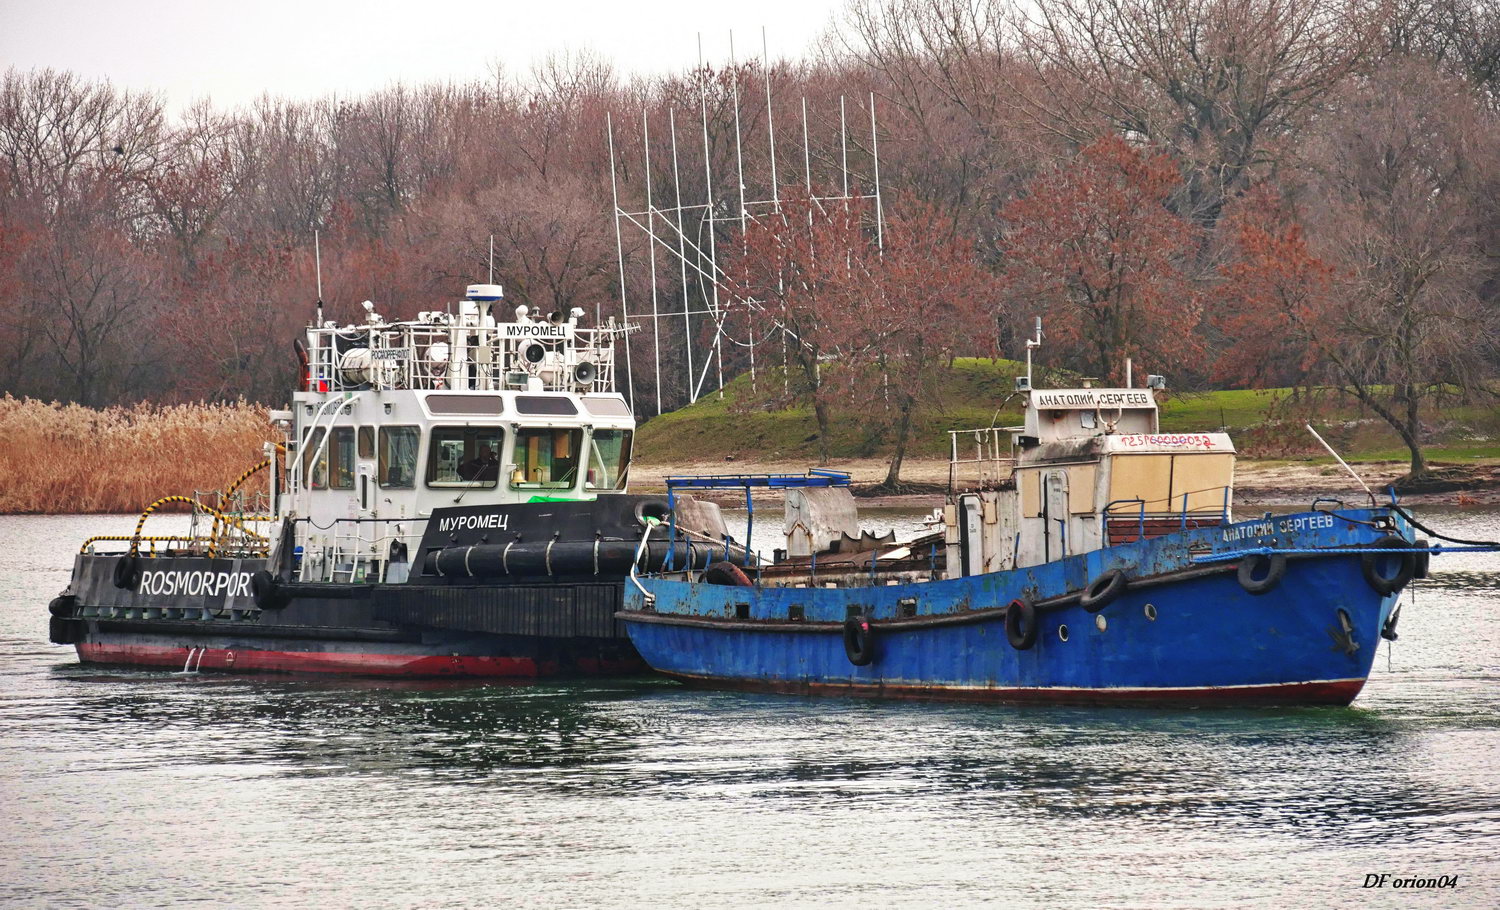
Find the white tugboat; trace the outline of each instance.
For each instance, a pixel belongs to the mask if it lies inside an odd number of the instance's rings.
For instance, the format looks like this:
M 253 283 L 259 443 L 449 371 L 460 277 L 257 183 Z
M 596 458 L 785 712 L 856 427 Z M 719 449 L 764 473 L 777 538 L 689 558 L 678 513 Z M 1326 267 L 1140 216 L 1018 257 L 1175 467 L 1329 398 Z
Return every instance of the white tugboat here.
M 615 616 L 630 565 L 660 566 L 667 543 L 641 544 L 647 522 L 668 517 L 664 499 L 627 494 L 634 416 L 615 386 L 614 340 L 627 329 L 614 323 L 583 328 L 581 309 L 538 317 L 522 305 L 509 310 L 499 285 L 475 284 L 452 312 L 422 312 L 412 321 L 385 321 L 367 301 L 365 323 L 340 326 L 319 316 L 296 346 L 303 371 L 289 409 L 270 414 L 285 441 L 267 446 L 266 459 L 220 494 L 166 497 L 146 508 L 133 536 L 86 540 L 67 589 L 51 603 L 51 640 L 75 646 L 82 662 L 243 671 L 271 670 L 385 675 L 525 677 L 634 671 L 641 665 Z M 731 547 L 716 507 L 706 503 L 677 504 L 675 523 L 699 543 L 704 562 Z M 193 508 L 192 531 L 184 537 L 145 535 L 147 517 L 167 502 L 185 502 Z

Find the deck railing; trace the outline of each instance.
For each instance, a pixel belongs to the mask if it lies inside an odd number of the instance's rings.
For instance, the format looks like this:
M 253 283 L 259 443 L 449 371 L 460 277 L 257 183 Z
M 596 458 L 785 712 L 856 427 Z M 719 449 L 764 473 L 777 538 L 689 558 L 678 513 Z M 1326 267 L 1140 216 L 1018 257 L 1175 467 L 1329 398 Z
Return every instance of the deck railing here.
M 996 489 L 1009 480 L 1015 462 L 1011 434 L 1021 431 L 1021 427 L 991 427 L 950 431 L 949 495 L 960 493 L 960 484 L 966 482 L 966 475 L 973 475 L 973 481 L 966 489 Z M 972 448 L 973 457 L 967 457 Z
M 410 556 L 423 536 L 428 518 L 337 518 L 329 525 L 318 525 L 309 518 L 294 519 L 299 528 L 294 537 L 300 542 L 295 553 L 295 578 L 303 582 L 353 583 L 404 582 L 411 568 Z M 400 541 L 399 555 L 392 553 L 392 542 Z
M 1145 500 L 1138 497 L 1110 501 L 1102 511 L 1109 544 L 1117 543 L 1114 532 L 1124 520 L 1134 519 L 1135 539 L 1145 539 L 1188 528 L 1229 523 L 1232 519 L 1231 488 L 1226 485 L 1185 492 L 1168 498 Z M 1216 492 L 1221 494 L 1221 502 L 1215 506 L 1200 506 L 1189 508 L 1190 498 Z M 1163 508 L 1147 508 L 1159 505 Z M 1174 510 L 1172 505 L 1180 503 Z
M 450 325 L 442 323 L 399 323 L 368 326 L 331 327 L 313 330 L 306 381 L 308 390 L 329 392 L 360 389 L 469 390 L 523 390 L 601 392 L 613 391 L 615 375 L 614 339 L 626 329 L 611 325 L 594 329 L 574 328 L 568 339 L 505 339 L 499 326 Z

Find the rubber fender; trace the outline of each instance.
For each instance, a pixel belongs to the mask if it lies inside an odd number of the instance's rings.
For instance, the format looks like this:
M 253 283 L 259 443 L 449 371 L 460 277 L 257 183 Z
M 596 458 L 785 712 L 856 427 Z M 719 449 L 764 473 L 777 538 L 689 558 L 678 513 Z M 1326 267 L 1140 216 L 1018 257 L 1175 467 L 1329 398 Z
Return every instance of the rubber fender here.
M 1287 566 L 1287 557 L 1282 554 L 1254 554 L 1240 561 L 1237 573 L 1238 582 L 1245 591 L 1253 595 L 1265 594 L 1275 588 L 1283 579 Z
M 269 571 L 262 569 L 255 572 L 251 575 L 250 584 L 252 595 L 257 607 L 263 610 L 278 610 L 287 606 L 290 599 L 280 588 L 278 581 Z
M 1128 576 L 1121 569 L 1110 569 L 1092 581 L 1085 589 L 1079 600 L 1080 605 L 1089 613 L 1097 613 L 1114 601 L 1125 591 L 1128 584 Z
M 52 599 L 48 604 L 49 613 L 54 617 L 70 618 L 76 608 L 77 600 L 74 595 L 61 595 Z
M 843 642 L 846 655 L 851 664 L 858 666 L 867 666 L 875 660 L 875 635 L 867 616 L 858 615 L 847 618 L 843 627 Z
M 134 589 L 140 581 L 139 555 L 128 553 L 121 556 L 116 560 L 113 570 L 113 584 L 120 589 Z
M 639 538 L 632 540 L 566 540 L 554 542 L 545 539 L 431 549 L 420 560 L 423 574 L 462 578 L 484 578 L 546 576 L 550 562 L 551 574 L 627 575 L 639 552 Z M 649 541 L 644 556 L 642 571 L 657 571 L 663 564 L 671 543 L 663 531 Z M 743 552 L 739 547 L 730 547 L 730 560 L 742 560 Z M 679 560 L 686 554 L 686 544 L 679 539 L 676 546 Z M 713 551 L 722 559 L 724 550 L 721 545 Z M 696 550 L 699 565 L 703 565 L 705 556 Z
M 1038 636 L 1039 627 L 1035 606 L 1026 598 L 1017 598 L 1007 606 L 1005 616 L 1006 633 L 1010 644 L 1017 650 L 1027 650 L 1034 646 Z
M 1429 550 L 1430 542 L 1423 538 L 1417 538 L 1413 544 L 1415 561 L 1413 572 L 1413 579 L 1425 579 L 1429 577 L 1431 554 Z
M 1398 592 L 1413 578 L 1417 561 L 1415 552 L 1399 553 L 1368 553 L 1361 555 L 1361 571 L 1368 585 L 1378 593 L 1385 596 Z M 1406 549 L 1414 545 L 1396 535 L 1385 535 L 1371 545 L 1371 549 Z
M 740 566 L 728 561 L 721 560 L 711 564 L 705 569 L 702 579 L 705 583 L 727 586 L 751 586 L 752 582 Z
M 49 622 L 49 638 L 52 643 L 66 645 L 77 644 L 85 639 L 87 629 L 87 625 L 84 621 L 56 616 L 51 616 Z

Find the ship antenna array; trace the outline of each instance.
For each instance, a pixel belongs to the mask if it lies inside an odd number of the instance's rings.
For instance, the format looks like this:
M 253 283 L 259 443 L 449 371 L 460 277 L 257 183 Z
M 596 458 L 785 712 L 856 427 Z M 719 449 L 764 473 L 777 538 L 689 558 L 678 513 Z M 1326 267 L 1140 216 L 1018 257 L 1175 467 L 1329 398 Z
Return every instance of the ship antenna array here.
M 709 71 L 704 62 L 701 33 L 698 40 L 699 109 L 703 167 L 703 200 L 684 203 L 675 108 L 669 106 L 664 118 L 656 118 L 658 135 L 665 119 L 672 167 L 662 175 L 662 186 L 670 181 L 671 195 L 655 192 L 651 142 L 653 112 L 643 105 L 640 115 L 641 170 L 625 167 L 640 190 L 635 202 L 621 202 L 628 188 L 619 173 L 625 149 L 617 143 L 614 115 L 606 112 L 605 129 L 609 156 L 622 323 L 651 320 L 655 411 L 662 414 L 669 396 L 690 403 L 702 397 L 711 369 L 716 372 L 718 394 L 723 397 L 726 344 L 746 349 L 751 382 L 756 382 L 757 347 L 776 340 L 781 347 L 784 370 L 786 345 L 802 343 L 763 302 L 730 293 L 728 276 L 719 261 L 719 249 L 738 243 L 743 255 L 747 225 L 763 217 L 783 214 L 770 60 L 763 27 L 761 68 L 765 84 L 765 143 L 768 172 L 758 180 L 766 198 L 747 198 L 741 83 L 743 73 L 734 55 L 734 34 L 729 35 L 731 83 L 728 87 L 733 129 L 726 125 L 724 139 L 733 143 L 733 191 L 715 197 L 715 183 L 723 187 L 725 174 L 716 172 L 712 151 L 708 97 Z M 876 242 L 883 248 L 883 209 L 879 175 L 877 105 L 873 91 L 867 100 L 870 125 L 867 174 L 851 171 L 845 97 L 838 99 L 838 152 L 814 156 L 808 101 L 801 100 L 804 182 L 810 206 L 823 211 L 825 204 L 867 201 L 873 206 Z M 646 239 L 648 292 L 627 292 L 626 233 Z M 672 355 L 673 338 L 663 338 L 663 329 L 681 322 L 681 359 L 688 365 L 682 391 L 669 391 L 662 381 L 662 357 Z M 840 177 L 830 182 L 834 195 L 815 195 L 812 159 L 836 166 Z M 739 304 L 747 316 L 748 328 L 743 339 L 730 333 L 731 304 Z M 630 337 L 625 335 L 627 397 L 635 405 Z M 703 329 L 707 317 L 714 333 L 695 358 L 694 328 Z M 650 296 L 650 312 L 631 315 L 627 300 Z M 658 272 L 657 256 L 666 254 L 669 267 Z M 659 288 L 659 279 L 670 285 L 675 277 L 681 290 Z M 760 332 L 754 325 L 758 313 L 766 320 Z M 663 310 L 680 300 L 681 309 Z M 692 141 L 683 147 L 691 155 Z

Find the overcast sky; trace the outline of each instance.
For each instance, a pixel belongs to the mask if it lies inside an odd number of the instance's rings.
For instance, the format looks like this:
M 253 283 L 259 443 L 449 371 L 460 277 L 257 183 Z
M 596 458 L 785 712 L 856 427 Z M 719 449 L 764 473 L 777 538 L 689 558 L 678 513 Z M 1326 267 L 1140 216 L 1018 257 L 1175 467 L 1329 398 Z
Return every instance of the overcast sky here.
M 706 3 L 701 0 L 489 0 L 251 0 L 245 3 L 222 0 L 0 0 L 0 68 L 50 67 L 109 80 L 121 88 L 162 90 L 173 110 L 207 94 L 223 107 L 245 103 L 264 92 L 295 97 L 364 92 L 396 81 L 463 80 L 486 76 L 493 61 L 513 72 L 525 72 L 532 60 L 553 51 L 591 50 L 615 62 L 622 73 L 655 73 L 680 69 L 696 62 L 698 33 L 702 32 L 705 58 L 714 63 L 728 60 L 731 29 L 738 58 L 760 54 L 762 25 L 766 27 L 771 57 L 797 57 L 824 31 L 845 0 L 757 0 L 747 3 Z

